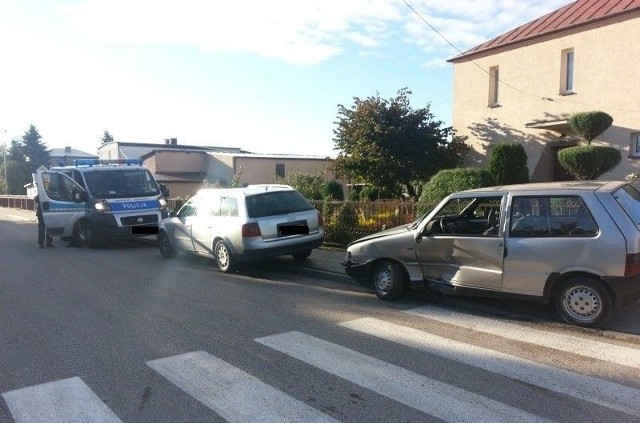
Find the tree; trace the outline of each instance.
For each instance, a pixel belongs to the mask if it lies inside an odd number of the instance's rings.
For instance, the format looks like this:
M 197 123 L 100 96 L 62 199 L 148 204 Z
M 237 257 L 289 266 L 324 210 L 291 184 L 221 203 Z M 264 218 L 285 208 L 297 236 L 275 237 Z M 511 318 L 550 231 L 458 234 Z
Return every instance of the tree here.
M 529 182 L 529 174 L 527 164 L 527 156 L 522 144 L 508 144 L 502 143 L 495 146 L 492 151 L 488 166 L 488 170 L 490 171 L 498 185 L 504 185 Z
M 340 151 L 334 163 L 334 170 L 338 177 L 345 177 L 356 183 L 367 183 L 382 190 L 388 190 L 398 197 L 404 191 L 413 198 L 417 197 L 416 182 L 426 180 L 442 169 L 454 167 L 461 163 L 469 148 L 461 137 L 455 137 L 452 127 L 443 127 L 443 122 L 435 120 L 429 109 L 429 105 L 420 109 L 412 110 L 409 100 L 410 90 L 404 88 L 399 90 L 395 98 L 386 100 L 377 95 L 363 100 L 355 96 L 353 105 L 350 109 L 342 105 L 338 105 L 337 127 L 334 131 L 334 149 Z
M 34 125 L 30 125 L 29 129 L 25 133 L 22 138 L 22 150 L 27 162 L 27 169 L 32 173 L 41 166 L 48 166 L 50 161 L 50 156 L 46 146 L 41 140 L 41 136 L 38 132 Z
M 573 130 L 580 136 L 587 141 L 587 145 L 578 146 L 566 148 L 558 152 L 558 160 L 561 165 L 578 180 L 588 180 L 595 179 L 617 166 L 621 160 L 621 154 L 619 150 L 613 147 L 601 146 L 592 146 L 590 142 L 607 129 L 613 122 L 613 118 L 606 113 L 598 111 L 590 112 L 577 113 L 569 117 L 568 121 Z
M 101 145 L 103 145 L 110 142 L 113 142 L 114 140 L 113 136 L 110 134 L 108 130 L 105 130 L 103 135 L 101 139 Z

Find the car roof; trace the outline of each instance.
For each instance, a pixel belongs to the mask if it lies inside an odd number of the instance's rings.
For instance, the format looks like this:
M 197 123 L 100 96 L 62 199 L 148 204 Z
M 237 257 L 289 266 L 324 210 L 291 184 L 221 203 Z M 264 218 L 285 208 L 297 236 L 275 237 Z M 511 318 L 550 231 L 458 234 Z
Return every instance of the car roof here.
M 288 191 L 292 191 L 295 189 L 289 185 L 275 184 L 255 184 L 240 188 L 205 188 L 198 190 L 197 195 L 205 195 L 217 193 L 222 193 L 247 196 L 267 192 Z
M 504 192 L 551 191 L 598 191 L 611 192 L 616 190 L 629 182 L 623 181 L 609 181 L 592 180 L 588 181 L 572 181 L 550 182 L 519 184 L 508 185 L 487 187 L 457 192 L 454 194 L 473 193 L 491 193 Z

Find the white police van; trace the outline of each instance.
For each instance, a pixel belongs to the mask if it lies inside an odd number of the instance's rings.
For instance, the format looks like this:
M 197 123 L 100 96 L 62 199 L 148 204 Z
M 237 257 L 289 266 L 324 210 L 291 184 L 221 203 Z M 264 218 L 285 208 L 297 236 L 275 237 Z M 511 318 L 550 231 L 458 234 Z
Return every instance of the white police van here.
M 160 221 L 167 215 L 166 200 L 159 185 L 149 170 L 142 166 L 142 161 L 137 159 L 100 160 L 95 159 L 75 160 L 73 166 L 52 167 L 49 171 L 42 166 L 33 176 L 37 190 L 44 220 L 48 233 L 79 246 L 83 241 L 91 248 L 103 245 L 110 240 L 157 234 Z

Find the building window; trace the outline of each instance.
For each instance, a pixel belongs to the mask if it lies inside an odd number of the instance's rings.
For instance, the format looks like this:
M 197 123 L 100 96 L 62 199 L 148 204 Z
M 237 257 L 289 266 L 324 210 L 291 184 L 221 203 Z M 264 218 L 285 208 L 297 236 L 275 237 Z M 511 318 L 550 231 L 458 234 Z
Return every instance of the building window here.
M 490 79 L 489 80 L 489 107 L 499 107 L 499 67 L 495 67 L 491 67 L 489 70 Z
M 640 158 L 640 133 L 632 133 L 631 135 L 630 148 L 630 152 L 629 156 L 632 157 Z
M 560 95 L 572 94 L 574 87 L 574 49 L 566 49 L 562 51 L 562 65 Z
M 276 164 L 275 167 L 275 173 L 276 177 L 283 178 L 285 178 L 285 164 Z

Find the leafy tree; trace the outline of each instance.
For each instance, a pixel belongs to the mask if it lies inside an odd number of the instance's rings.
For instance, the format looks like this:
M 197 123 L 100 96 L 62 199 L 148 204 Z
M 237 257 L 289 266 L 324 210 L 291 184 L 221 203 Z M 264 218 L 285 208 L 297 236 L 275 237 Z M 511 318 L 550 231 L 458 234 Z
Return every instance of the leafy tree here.
M 11 161 L 22 162 L 26 162 L 26 158 L 24 154 L 23 147 L 21 140 L 15 138 L 11 141 L 11 145 L 8 150 L 7 159 Z
M 458 168 L 456 169 L 447 169 L 439 172 L 427 183 L 422 191 L 417 207 L 419 213 L 423 213 L 435 205 L 447 196 L 455 192 L 470 189 L 485 187 L 495 185 L 495 179 L 489 170 L 480 168 Z
M 590 145 L 591 141 L 606 130 L 613 122 L 613 118 L 605 112 L 597 111 L 587 112 L 576 113 L 569 117 L 568 122 L 571 127 L 578 135 L 586 140 L 588 145 Z
M 601 146 L 592 146 L 590 142 L 607 129 L 613 122 L 613 118 L 604 112 L 596 111 L 590 112 L 577 113 L 569 117 L 568 121 L 573 130 L 580 136 L 587 141 L 587 145 L 566 148 L 558 152 L 558 160 L 562 166 L 578 180 L 588 180 L 595 179 L 617 166 L 621 160 L 621 155 L 620 151 L 613 147 Z
M 527 156 L 523 146 L 517 143 L 511 144 L 500 143 L 494 147 L 488 165 L 488 169 L 494 177 L 496 184 L 503 185 L 519 183 L 525 183 L 529 182 L 529 174 L 527 164 Z
M 108 130 L 105 130 L 103 135 L 101 138 L 101 144 L 103 145 L 110 142 L 113 142 L 114 140 L 113 136 L 112 136 Z
M 338 177 L 345 177 L 354 182 L 367 183 L 398 196 L 405 190 L 413 199 L 417 197 L 415 182 L 428 179 L 441 169 L 454 167 L 460 164 L 469 147 L 464 142 L 463 138 L 455 137 L 451 127 L 443 127 L 443 122 L 435 120 L 428 106 L 415 110 L 411 108 L 409 100 L 410 90 L 404 88 L 399 90 L 395 98 L 383 99 L 378 95 L 364 99 L 354 98 L 354 105 L 350 108 L 338 104 L 337 127 L 334 131 L 335 150 L 340 150 L 334 164 L 334 170 Z
M 35 172 L 40 166 L 48 166 L 50 161 L 50 157 L 45 144 L 41 142 L 41 137 L 34 125 L 30 125 L 29 129 L 25 132 L 21 139 L 13 139 L 7 155 L 7 180 L 9 193 L 14 194 L 24 194 L 24 186 L 33 180 L 31 174 Z
M 320 174 L 291 173 L 284 178 L 276 177 L 278 183 L 286 184 L 291 186 L 301 193 L 306 198 L 309 200 L 322 200 L 324 195 L 324 184 L 325 184 L 323 176 Z
M 342 185 L 336 180 L 332 180 L 324 184 L 323 191 L 323 198 L 331 200 L 344 201 L 344 194 Z
M 579 146 L 564 148 L 558 152 L 558 160 L 562 166 L 566 169 L 578 180 L 591 180 L 596 179 L 603 174 L 617 166 L 621 160 L 621 154 L 619 150 L 613 147 L 586 145 L 588 146 Z

